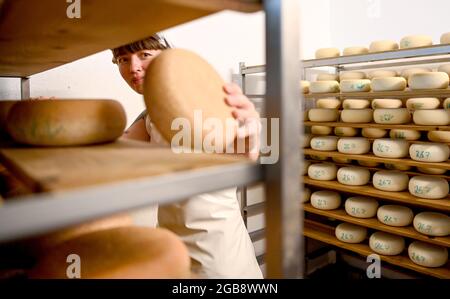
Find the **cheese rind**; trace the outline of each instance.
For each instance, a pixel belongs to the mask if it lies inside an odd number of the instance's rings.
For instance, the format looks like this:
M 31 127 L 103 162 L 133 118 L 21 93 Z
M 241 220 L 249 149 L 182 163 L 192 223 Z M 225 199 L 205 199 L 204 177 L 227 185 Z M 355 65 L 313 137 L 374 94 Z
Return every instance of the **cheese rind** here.
M 439 72 L 444 72 L 448 74 L 450 77 L 450 64 L 446 64 L 439 66 L 437 70 Z
M 318 74 L 316 78 L 316 81 L 339 81 L 339 75 L 337 74 L 321 73 L 322 74 Z
M 367 79 L 345 79 L 345 80 L 341 78 L 340 85 L 340 90 L 343 92 L 366 92 L 370 91 L 371 87 L 371 81 Z
M 310 85 L 309 89 L 311 93 L 332 93 L 339 92 L 339 82 L 337 81 L 315 81 L 310 83 Z
M 337 239 L 343 242 L 352 244 L 361 243 L 366 238 L 367 234 L 367 229 L 364 227 L 348 223 L 340 223 L 335 229 L 335 235 Z
M 405 89 L 407 84 L 405 79 L 402 77 L 376 77 L 371 80 L 371 89 L 374 91 L 401 91 Z
M 444 109 L 435 109 L 431 110 L 418 110 L 414 111 L 413 116 L 413 120 L 415 124 L 420 125 L 429 125 L 446 126 L 450 124 L 450 110 Z
M 426 235 L 433 236 L 439 236 L 444 237 L 450 235 L 450 217 L 444 214 L 435 212 L 421 212 L 414 217 L 413 224 L 415 229 L 419 232 Z
M 405 78 L 408 82 L 410 76 L 417 73 L 432 72 L 432 69 L 427 67 L 411 67 L 413 68 L 408 68 L 401 71 L 401 76 Z
M 341 113 L 341 118 L 342 122 L 349 123 L 368 123 L 372 122 L 373 118 L 373 110 L 371 109 L 343 109 Z
M 429 131 L 427 134 L 427 138 L 431 141 L 436 142 L 446 143 L 450 143 L 450 131 Z
M 345 109 L 363 109 L 370 108 L 370 101 L 365 99 L 345 99 L 342 104 L 344 110 Z
M 405 140 L 397 139 L 379 138 L 381 139 L 375 139 L 373 143 L 372 150 L 374 154 L 379 157 L 394 158 L 403 158 L 409 155 L 409 142 Z
M 331 47 L 327 48 L 321 48 L 315 51 L 315 58 L 318 59 L 326 58 L 339 57 L 340 55 L 340 50 L 336 48 Z
M 415 130 L 401 129 L 391 129 L 389 135 L 391 138 L 396 139 L 402 139 L 410 141 L 412 141 L 420 139 L 421 135 L 419 131 Z
M 440 267 L 446 264 L 448 259 L 448 253 L 447 248 L 424 242 L 418 241 L 414 241 L 409 245 L 408 250 L 408 254 L 410 259 L 415 263 L 422 266 L 427 267 L 431 267 L 433 268 Z
M 336 109 L 335 109 L 313 108 L 309 110 L 308 114 L 310 121 L 315 122 L 333 122 L 337 120 L 339 116 L 338 110 Z
M 352 46 L 354 47 L 350 47 L 344 48 L 343 53 L 344 56 L 351 55 L 358 55 L 365 54 L 369 53 L 369 49 L 367 47 L 357 46 Z
M 410 36 L 403 37 L 400 42 L 400 48 L 402 49 L 419 47 L 430 46 L 433 44 L 432 39 L 430 36 L 426 35 L 408 35 Z
M 339 99 L 331 98 L 328 99 L 326 98 L 322 99 L 318 99 L 316 102 L 316 106 L 317 108 L 332 109 L 336 109 L 340 108 L 341 104 L 341 102 Z
M 409 123 L 411 119 L 411 115 L 407 108 L 397 108 L 395 109 L 376 109 L 375 108 L 373 117 L 375 122 L 381 124 L 404 124 Z
M 430 109 L 435 109 L 439 108 L 440 104 L 440 100 L 437 98 L 411 98 L 406 101 L 406 107 L 411 110 Z
M 384 205 L 379 207 L 377 213 L 377 218 L 380 222 L 390 226 L 394 226 L 399 227 L 408 226 L 413 220 L 414 215 L 411 209 L 407 207 L 403 206 L 395 205 Z
M 370 178 L 370 173 L 368 169 L 367 168 L 350 166 L 348 167 L 341 167 L 337 172 L 337 178 L 338 182 L 345 185 L 358 186 L 366 185 L 369 182 Z
M 421 143 L 419 144 L 412 144 L 410 147 L 409 152 L 411 159 L 416 161 L 433 162 L 443 162 L 447 161 L 450 155 L 450 151 L 448 145 L 439 143 L 427 143 L 423 144 Z
M 336 136 L 345 137 L 351 137 L 355 136 L 359 134 L 359 130 L 358 128 L 348 127 L 335 127 L 334 129 L 334 133 Z
M 335 164 L 331 163 L 314 163 L 316 164 L 311 164 L 308 168 L 308 175 L 311 179 L 323 181 L 328 181 L 336 179 L 337 168 Z
M 443 44 L 450 44 L 450 32 L 448 32 L 443 34 L 442 34 L 440 38 L 440 43 Z
M 378 206 L 379 205 L 377 200 L 373 198 L 361 196 L 355 196 L 353 197 L 349 197 L 345 202 L 345 209 L 346 213 L 353 217 L 362 218 L 371 218 L 375 216 L 377 212 Z
M 320 151 L 335 151 L 337 148 L 337 144 L 339 137 L 335 136 L 316 136 L 311 139 L 310 145 L 312 149 Z
M 410 193 L 415 196 L 422 198 L 429 199 L 441 199 L 447 197 L 449 192 L 449 186 L 447 181 L 443 178 L 431 176 L 415 176 L 410 179 L 408 187 Z
M 370 236 L 369 241 L 369 245 L 372 250 L 377 253 L 384 255 L 398 255 L 404 250 L 405 246 L 405 241 L 403 237 L 383 232 L 375 232 Z
M 316 191 L 312 193 L 310 198 L 311 204 L 314 207 L 318 209 L 325 210 L 333 210 L 339 208 L 339 207 L 341 203 L 341 198 L 338 192 L 332 191 L 322 190 L 320 191 Z
M 339 74 L 339 77 L 340 81 L 345 80 L 351 80 L 366 79 L 367 77 L 365 72 L 355 71 L 344 71 Z
M 364 137 L 342 137 L 338 140 L 337 147 L 338 151 L 341 153 L 350 154 L 365 154 L 369 152 L 370 150 L 371 145 L 368 139 Z
M 402 107 L 403 103 L 400 99 L 373 99 L 371 103 L 371 107 L 374 109 L 387 108 L 391 109 L 400 108 Z
M 393 70 L 373 70 L 375 71 L 370 71 L 368 74 L 368 78 L 372 80 L 373 78 L 388 77 L 397 77 L 398 75 L 397 71 Z
M 363 128 L 361 134 L 362 132 L 362 136 L 369 138 L 380 138 L 385 137 L 388 131 L 386 129 L 376 128 Z
M 314 135 L 330 135 L 332 133 L 333 129 L 331 127 L 327 126 L 311 126 L 311 133 Z
M 373 175 L 372 182 L 373 186 L 377 189 L 385 191 L 402 191 L 407 189 L 408 187 L 409 178 L 407 174 L 399 171 L 382 170 L 377 172 Z
M 376 52 L 391 51 L 399 49 L 399 46 L 397 42 L 389 40 L 377 40 L 379 41 L 374 41 L 370 44 L 369 48 L 369 52 Z
M 415 90 L 428 89 L 446 89 L 449 85 L 449 74 L 442 72 L 428 72 L 424 73 L 417 73 L 410 75 L 408 81 L 408 85 L 411 89 Z

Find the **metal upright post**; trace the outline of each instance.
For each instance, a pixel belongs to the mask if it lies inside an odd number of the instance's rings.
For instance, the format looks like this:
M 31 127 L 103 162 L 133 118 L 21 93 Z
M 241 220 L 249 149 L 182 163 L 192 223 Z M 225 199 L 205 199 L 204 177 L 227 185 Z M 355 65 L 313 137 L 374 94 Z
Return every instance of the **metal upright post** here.
M 266 111 L 269 127 L 268 132 L 271 132 L 271 119 L 279 119 L 279 160 L 274 164 L 265 164 L 266 202 L 266 252 L 267 278 L 303 278 L 303 216 L 300 201 L 300 180 L 301 156 L 299 135 L 303 130 L 300 114 L 300 90 L 299 86 L 300 74 L 299 39 L 299 6 L 297 0 L 265 0 L 264 4 L 266 17 Z

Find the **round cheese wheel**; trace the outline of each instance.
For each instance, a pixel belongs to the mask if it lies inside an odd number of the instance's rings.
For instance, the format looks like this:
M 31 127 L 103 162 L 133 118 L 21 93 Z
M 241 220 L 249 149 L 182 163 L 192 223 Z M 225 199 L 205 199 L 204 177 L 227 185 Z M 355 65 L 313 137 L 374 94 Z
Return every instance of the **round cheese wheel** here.
M 366 238 L 367 234 L 367 229 L 364 227 L 348 223 L 340 223 L 335 229 L 335 235 L 337 239 L 343 242 L 352 244 L 361 243 Z
M 446 173 L 448 171 L 445 169 L 437 168 L 421 167 L 417 167 L 417 170 L 422 173 L 429 174 L 438 175 Z
M 413 221 L 413 217 L 414 215 L 411 209 L 407 207 L 403 206 L 395 205 L 384 205 L 379 207 L 377 211 L 377 217 L 380 222 L 390 226 L 394 226 L 398 227 L 407 226 Z
M 313 108 L 311 109 L 310 109 L 308 114 L 310 121 L 315 122 L 333 122 L 337 120 L 339 115 L 338 111 L 339 110 L 335 109 Z
M 358 164 L 362 166 L 369 167 L 376 167 L 381 163 L 370 161 L 357 161 Z
M 337 172 L 337 179 L 339 183 L 346 185 L 358 186 L 365 185 L 369 182 L 370 178 L 370 173 L 368 169 L 366 168 L 349 166 L 351 167 L 341 167 Z
M 314 207 L 318 209 L 325 210 L 331 210 L 339 208 L 339 207 L 341 203 L 341 199 L 340 194 L 334 191 L 322 190 L 320 191 L 316 191 L 312 193 L 310 198 L 311 204 Z
M 301 80 L 300 83 L 300 87 L 301 93 L 305 94 L 309 93 L 310 82 L 305 80 Z
M 372 122 L 373 118 L 373 110 L 371 109 L 343 109 L 341 113 L 341 118 L 342 122 L 349 123 L 368 123 Z
M 403 237 L 379 231 L 372 234 L 369 239 L 369 245 L 372 250 L 377 253 L 384 255 L 398 255 L 404 250 L 405 246 L 405 241 Z
M 316 106 L 317 108 L 332 109 L 336 109 L 340 108 L 341 104 L 341 102 L 339 99 L 331 98 L 326 98 L 322 99 L 318 99 L 316 102 Z
M 316 81 L 339 81 L 339 75 L 337 74 L 321 73 L 322 74 L 318 74 L 316 78 Z
M 442 34 L 440 38 L 440 43 L 443 44 L 450 44 L 450 32 L 448 32 L 443 34 Z
M 440 100 L 437 98 L 411 98 L 406 101 L 406 107 L 411 110 L 430 109 L 435 109 L 439 108 L 440 104 Z
M 339 92 L 339 82 L 335 81 L 315 81 L 310 83 L 310 92 L 313 93 L 334 93 Z
M 318 163 L 314 164 L 311 164 L 308 168 L 308 175 L 311 179 L 323 181 L 328 181 L 333 180 L 336 178 L 337 168 L 335 164 L 331 163 Z
M 374 91 L 401 91 L 405 89 L 406 87 L 406 80 L 402 77 L 377 77 L 372 79 L 371 84 L 371 89 Z
M 385 137 L 388 131 L 386 129 L 374 128 L 363 128 L 361 134 L 362 132 L 362 136 L 369 138 L 380 138 Z
M 355 80 L 366 79 L 367 77 L 365 72 L 357 71 L 344 71 L 340 73 L 339 72 L 339 77 L 340 81 L 345 80 Z
M 418 144 L 413 144 L 410 146 L 409 153 L 412 160 L 428 162 L 443 162 L 447 161 L 450 155 L 450 151 L 448 145 L 439 143 L 422 143 Z
M 411 115 L 408 109 L 406 108 L 397 108 L 395 109 L 376 109 L 375 108 L 373 117 L 375 122 L 381 124 L 405 124 L 409 123 L 411 119 Z
M 303 167 L 301 173 L 301 175 L 303 175 L 307 174 L 309 167 L 312 163 L 311 161 L 305 160 L 303 162 Z
M 10 136 L 17 142 L 30 145 L 41 146 L 70 146 L 94 144 L 114 141 L 122 135 L 126 124 L 126 117 L 125 112 L 120 102 L 113 100 L 76 100 L 30 100 L 18 101 L 9 111 L 7 119 L 7 129 Z
M 373 99 L 371 103 L 371 107 L 374 109 L 381 109 L 385 108 L 390 109 L 401 108 L 403 104 L 403 102 L 399 99 Z
M 372 80 L 373 78 L 390 77 L 395 77 L 399 74 L 396 73 L 398 72 L 394 70 L 373 70 L 375 71 L 370 71 L 368 74 L 368 78 Z
M 420 139 L 421 135 L 419 131 L 415 130 L 401 129 L 391 129 L 390 132 L 389 136 L 394 139 L 402 139 L 410 141 L 412 141 Z
M 337 163 L 350 164 L 352 161 L 352 159 L 346 158 L 336 157 L 332 157 L 332 160 Z
M 450 110 L 444 109 L 434 109 L 430 110 L 418 110 L 414 111 L 413 116 L 413 120 L 415 124 L 420 125 L 431 125 L 446 126 L 450 124 Z
M 432 176 L 415 176 L 410 179 L 408 188 L 410 193 L 415 196 L 422 198 L 429 199 L 439 199 L 447 197 L 449 192 L 449 186 L 447 181 L 443 178 L 436 177 Z
M 6 138 L 7 134 L 6 128 L 7 124 L 7 117 L 10 110 L 14 104 L 19 101 L 13 100 L 0 100 L 0 139 L 2 139 Z
M 340 50 L 336 48 L 321 48 L 315 51 L 315 58 L 317 59 L 328 58 L 339 57 L 340 55 Z
M 341 77 L 340 86 L 340 90 L 343 92 L 366 92 L 370 91 L 371 81 L 367 79 L 347 79 L 343 80 Z
M 369 49 L 366 47 L 358 46 L 354 46 L 352 47 L 348 47 L 344 48 L 343 53 L 344 56 L 351 55 L 358 55 L 365 54 L 369 53 Z
M 447 263 L 448 257 L 448 253 L 447 248 L 424 242 L 418 241 L 414 241 L 409 245 L 408 250 L 408 254 L 410 259 L 415 263 L 421 266 L 434 268 L 443 266 Z
M 375 216 L 377 212 L 378 206 L 378 201 L 373 198 L 361 196 L 355 196 L 348 198 L 345 202 L 345 209 L 346 213 L 353 217 L 362 218 L 371 218 Z
M 450 98 L 446 98 L 443 103 L 443 108 L 446 109 L 450 109 Z
M 310 147 L 310 142 L 312 138 L 312 135 L 307 133 L 303 134 L 303 137 L 301 137 L 301 141 L 300 143 L 301 143 L 303 148 L 307 148 Z
M 390 51 L 399 49 L 399 44 L 398 46 L 397 42 L 389 40 L 379 40 L 371 43 L 369 47 L 369 52 L 377 52 Z
M 407 189 L 408 187 L 409 178 L 408 175 L 402 172 L 398 171 L 385 170 L 381 170 L 376 172 L 373 176 L 372 181 L 373 186 L 377 189 L 384 191 L 402 191 Z
M 374 154 L 379 157 L 392 158 L 402 158 L 406 157 L 409 153 L 409 142 L 405 140 L 395 139 L 382 138 L 380 139 L 375 139 L 373 143 L 372 150 Z
M 337 150 L 342 153 L 349 154 L 365 154 L 369 152 L 370 150 L 371 145 L 368 139 L 364 137 L 343 137 L 338 140 L 337 146 Z
M 370 107 L 370 101 L 365 99 L 345 99 L 342 104 L 344 109 L 365 109 Z
M 310 199 L 311 194 L 311 190 L 308 188 L 304 188 L 302 194 L 301 202 L 304 203 L 309 201 Z
M 81 258 L 80 276 L 85 279 L 102 278 L 114 279 L 118 278 L 151 279 L 159 278 L 174 279 L 183 279 L 190 278 L 191 264 L 188 250 L 180 238 L 173 233 L 166 229 L 128 226 L 92 232 L 66 241 L 54 247 L 47 252 L 28 273 L 30 278 L 49 279 L 62 279 L 67 278 L 67 272 L 69 264 L 65 262 L 70 254 L 76 254 Z
M 359 134 L 359 130 L 358 128 L 348 127 L 335 127 L 334 132 L 335 135 L 338 136 L 347 137 L 351 137 L 355 136 Z
M 411 35 L 409 36 L 403 37 L 400 42 L 400 49 L 411 48 L 429 46 L 433 45 L 432 39 L 430 36 L 426 35 Z
M 414 217 L 413 224 L 415 229 L 419 232 L 426 235 L 433 236 L 439 236 L 444 237 L 450 235 L 450 217 L 444 214 L 435 212 L 421 212 Z
M 327 126 L 311 126 L 311 133 L 314 135 L 330 135 L 333 129 L 331 127 Z
M 432 69 L 427 67 L 411 67 L 413 68 L 408 68 L 401 71 L 401 76 L 405 78 L 408 82 L 410 76 L 417 73 L 432 72 Z
M 384 163 L 385 168 L 391 170 L 396 170 L 407 171 L 411 169 L 411 166 L 407 165 L 397 164 L 388 163 Z
M 427 138 L 431 141 L 435 142 L 450 143 L 450 131 L 429 131 L 427 134 Z
M 211 65 L 201 57 L 190 51 L 178 48 L 166 50 L 153 59 L 147 68 L 144 85 L 144 97 L 146 106 L 152 121 L 166 141 L 171 141 L 180 132 L 171 128 L 178 120 L 182 120 L 190 124 L 190 140 L 194 141 L 196 136 L 201 136 L 201 142 L 194 142 L 180 146 L 191 147 L 198 151 L 203 150 L 204 139 L 210 138 L 214 132 L 214 136 L 222 136 L 223 140 L 217 141 L 223 144 L 223 152 L 233 144 L 237 132 L 238 122 L 232 116 L 233 109 L 224 102 L 226 94 L 223 89 L 224 81 Z
M 446 89 L 449 85 L 449 74 L 442 72 L 429 72 L 425 73 L 417 73 L 410 75 L 408 81 L 408 85 L 411 89 L 415 90 L 428 89 Z
M 337 143 L 339 138 L 336 136 L 316 136 L 311 139 L 310 145 L 312 149 L 322 151 L 335 151 L 337 148 Z
M 439 72 L 444 72 L 448 74 L 450 77 L 450 64 L 446 64 L 439 66 L 437 70 Z

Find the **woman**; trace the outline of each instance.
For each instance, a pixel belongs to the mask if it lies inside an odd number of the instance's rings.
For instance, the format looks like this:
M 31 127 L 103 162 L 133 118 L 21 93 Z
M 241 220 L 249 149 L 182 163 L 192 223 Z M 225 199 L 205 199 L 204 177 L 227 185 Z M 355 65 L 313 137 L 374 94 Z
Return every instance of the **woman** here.
M 236 188 L 227 190 L 213 193 L 199 195 L 177 203 L 159 207 L 158 212 L 158 225 L 176 233 L 184 242 L 188 248 L 192 264 L 192 270 L 198 277 L 211 278 L 263 278 L 255 257 L 254 249 L 242 219 L 236 193 Z M 113 62 L 118 65 L 120 73 L 129 86 L 139 94 L 143 94 L 143 83 L 147 67 L 156 56 L 170 46 L 165 39 L 156 34 L 146 39 L 113 49 Z M 253 104 L 242 92 L 237 84 L 225 84 L 223 88 L 227 95 L 224 100 L 233 109 L 232 116 L 242 123 L 249 121 L 260 120 Z M 124 134 L 127 138 L 151 142 L 155 144 L 168 146 L 149 119 L 145 110 Z M 255 160 L 258 156 L 254 154 L 249 157 Z

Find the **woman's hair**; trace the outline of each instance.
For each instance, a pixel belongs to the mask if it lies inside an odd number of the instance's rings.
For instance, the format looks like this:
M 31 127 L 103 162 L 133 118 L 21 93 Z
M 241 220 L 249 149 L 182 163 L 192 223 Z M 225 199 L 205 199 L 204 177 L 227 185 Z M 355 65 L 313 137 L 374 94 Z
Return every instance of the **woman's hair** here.
M 165 38 L 159 34 L 154 34 L 147 38 L 125 45 L 112 49 L 113 55 L 113 63 L 116 63 L 116 58 L 121 55 L 128 53 L 133 53 L 142 50 L 163 50 L 171 48 L 171 46 Z

